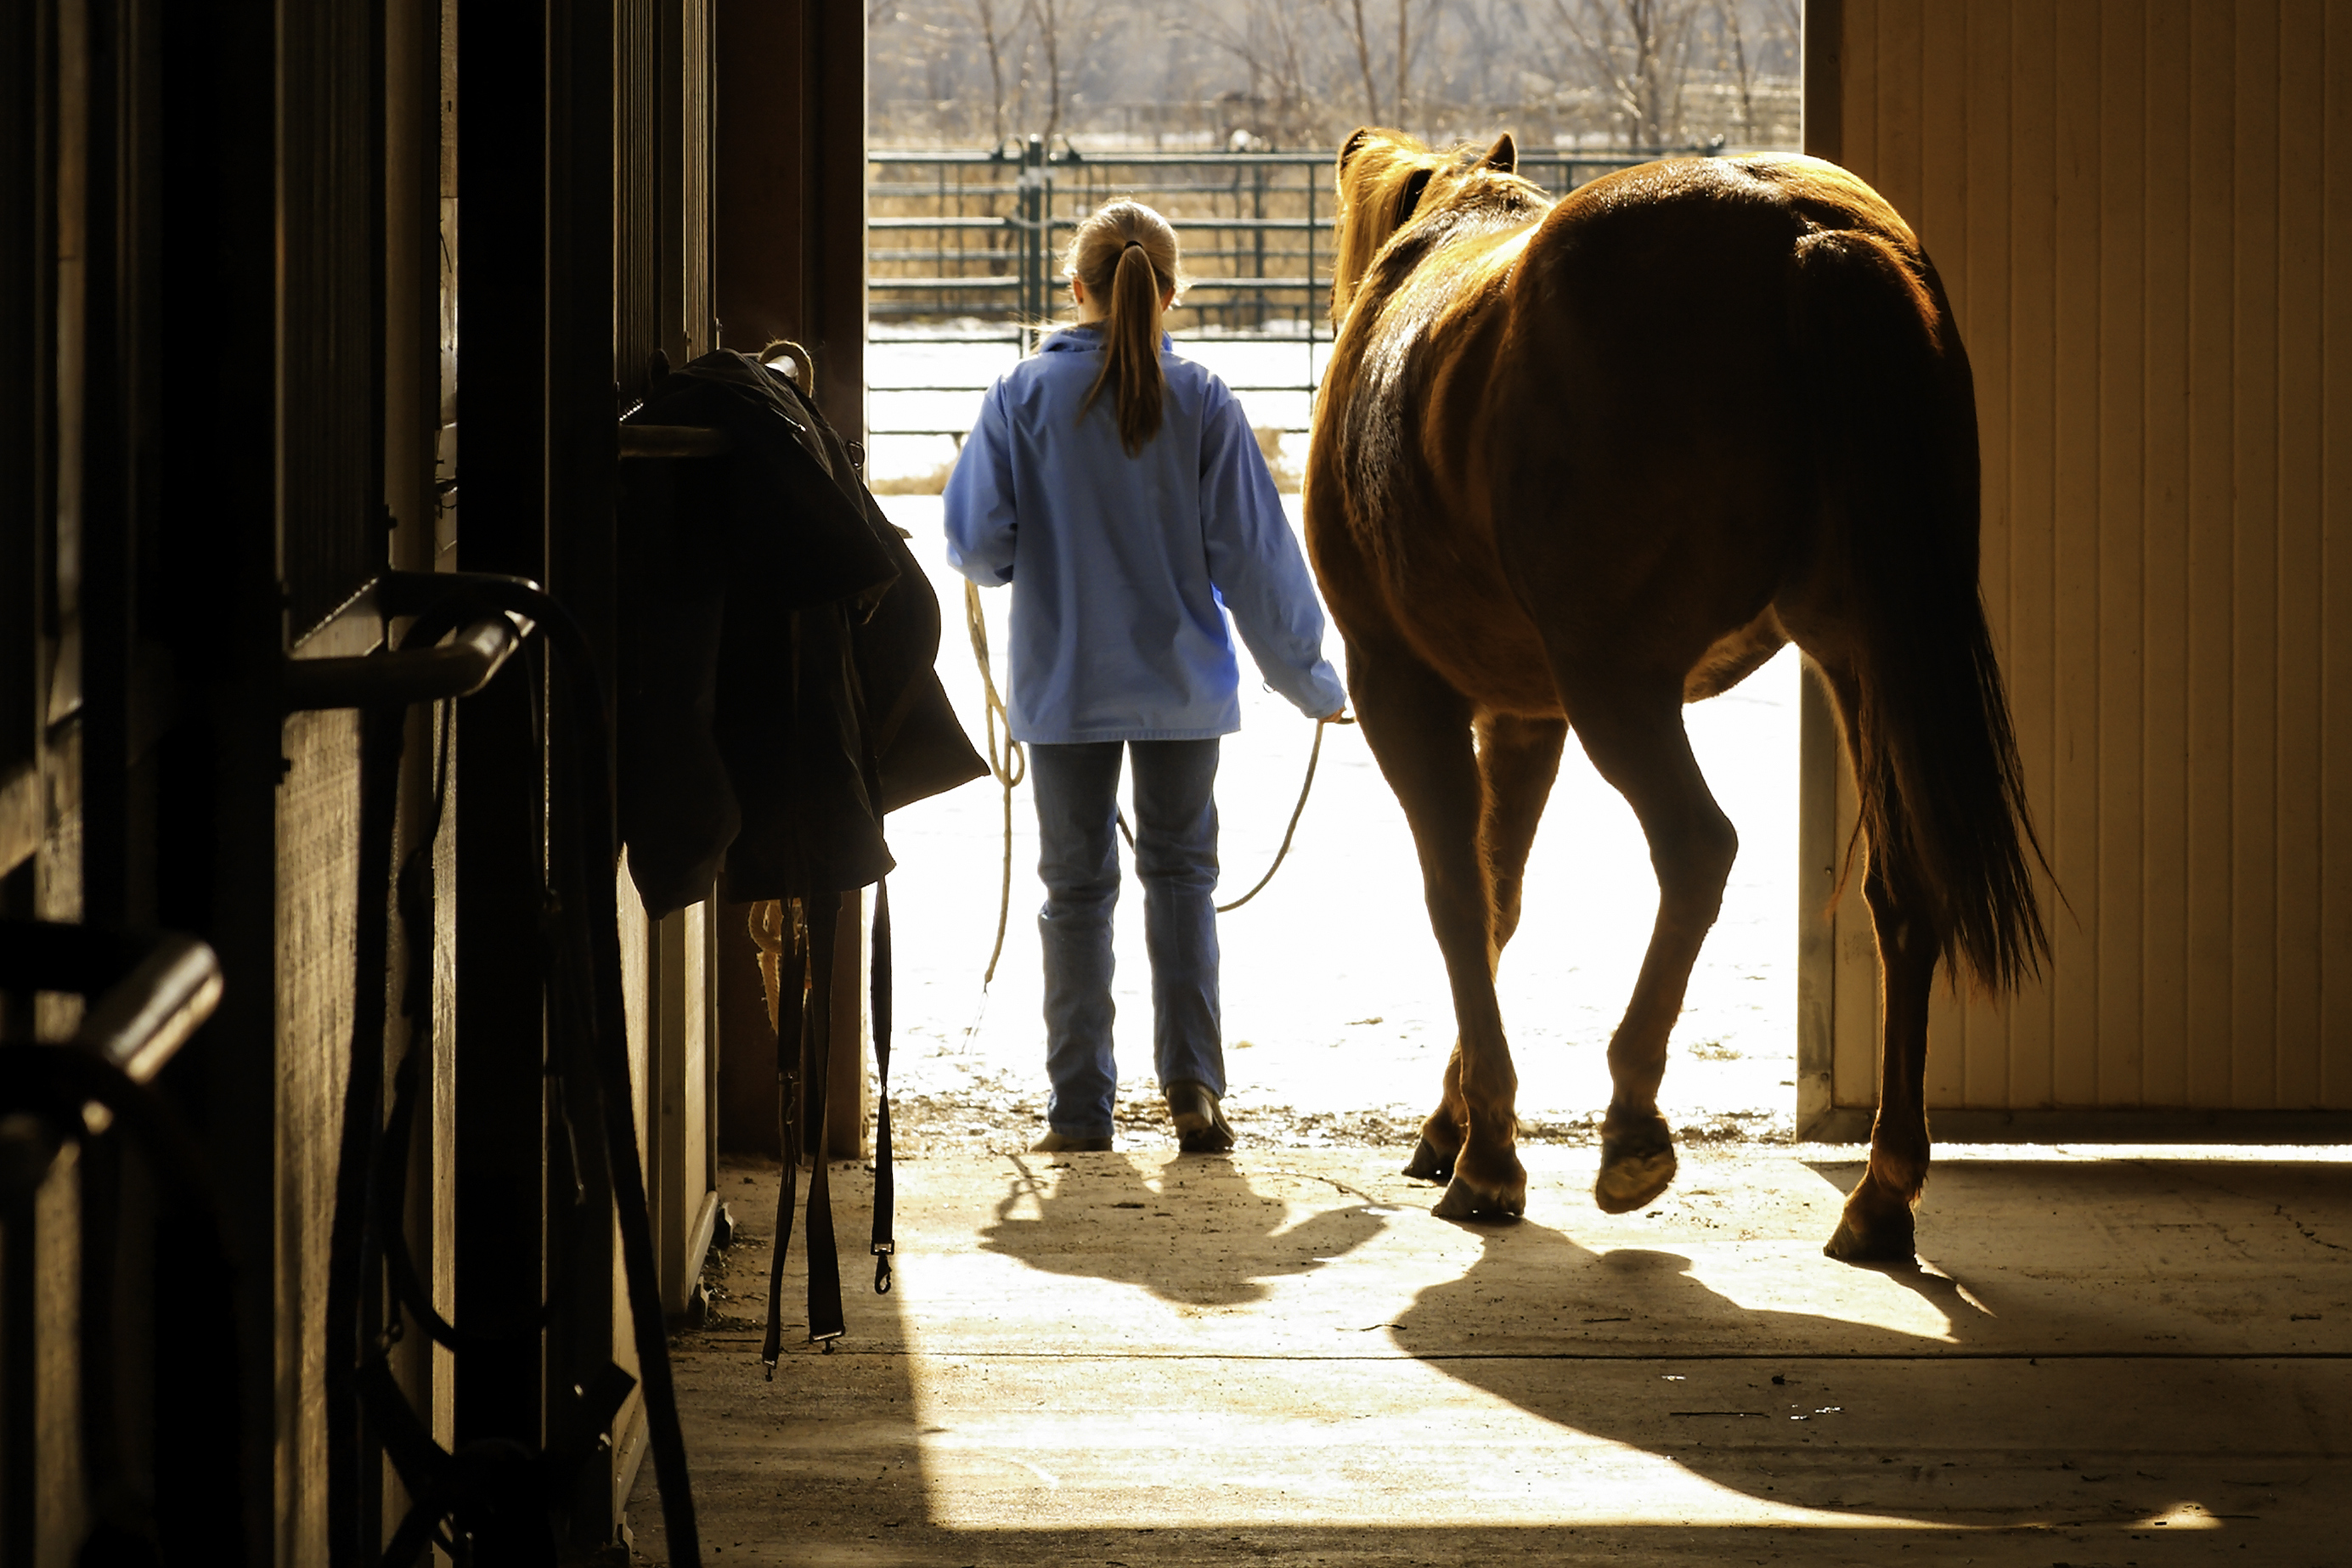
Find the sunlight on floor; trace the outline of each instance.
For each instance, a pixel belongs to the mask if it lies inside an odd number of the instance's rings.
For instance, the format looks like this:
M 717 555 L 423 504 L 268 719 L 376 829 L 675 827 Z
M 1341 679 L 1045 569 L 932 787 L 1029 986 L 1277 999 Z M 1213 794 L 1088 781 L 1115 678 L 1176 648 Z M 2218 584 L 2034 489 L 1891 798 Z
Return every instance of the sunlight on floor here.
M 1768 1524 L 1866 1528 L 1906 1522 L 1865 1509 L 1820 1510 L 1755 1495 L 1643 1446 L 1568 1424 L 1507 1386 L 1483 1387 L 1456 1363 L 1523 1352 L 1523 1315 L 1477 1326 L 1507 1292 L 1477 1281 L 1504 1248 L 1538 1248 L 1548 1275 L 1576 1265 L 1599 1277 L 1606 1301 L 1629 1283 L 1637 1300 L 1720 1321 L 1801 1320 L 1807 1331 L 1929 1348 L 1951 1343 L 1950 1288 L 1827 1263 L 1813 1247 L 1751 1237 L 1676 1242 L 1674 1253 L 1633 1244 L 1659 1227 L 1585 1212 L 1558 1215 L 1561 1228 L 1454 1226 L 1329 1174 L 1286 1176 L 1272 1156 L 1243 1184 L 1218 1181 L 1219 1203 L 1195 1224 L 1151 1225 L 1199 1211 L 1209 1173 L 1199 1163 L 1097 1156 L 1082 1161 L 1013 1157 L 979 1251 L 941 1258 L 902 1289 L 933 1521 L 955 1529 L 1244 1525 L 1313 1518 L 1331 1527 L 1415 1524 Z M 1591 1375 L 1633 1421 L 1662 1424 L 1691 1442 L 1741 1447 L 1759 1429 L 1842 1420 L 1845 1411 L 1741 1358 L 1597 1364 Z M 1658 1333 L 1631 1312 L 1582 1314 L 1579 1332 L 1606 1334 L 1622 1322 L 1638 1355 Z M 1545 1152 L 1539 1166 L 1580 1184 L 1590 1174 L 1568 1152 Z M 1704 1210 L 1725 1188 L 1699 1167 L 1684 1207 Z M 996 1348 L 978 1356 L 976 1307 Z
M 1308 1392 L 1286 1383 L 1251 1415 L 1219 1407 L 1192 1415 L 1162 1409 L 997 1416 L 955 1406 L 935 1395 L 923 1401 L 923 1454 L 932 1521 L 948 1529 L 1162 1528 L 1293 1523 L 1310 1517 L 1321 1527 L 1679 1524 L 1688 1526 L 1778 1525 L 1850 1529 L 1917 1525 L 1902 1518 L 1801 1507 L 1750 1496 L 1632 1445 L 1559 1430 L 1496 1396 L 1461 1388 L 1432 1368 L 1405 1363 L 1384 1372 L 1383 1405 L 1412 1414 L 1377 1417 L 1345 1407 L 1355 1380 L 1336 1376 Z M 920 1385 L 954 1387 L 953 1368 L 917 1363 Z M 1122 1379 L 1129 1398 L 1145 1391 Z
M 1515 1225 L 1454 1225 L 1430 1215 L 1431 1186 L 1398 1174 L 1401 1149 L 1264 1149 L 1209 1159 L 1150 1151 L 1045 1157 L 950 1150 L 898 1167 L 898 1289 L 846 1292 L 849 1335 L 832 1354 L 807 1344 L 799 1249 L 783 1277 L 785 1363 L 769 1382 L 756 1356 L 770 1274 L 760 1235 L 728 1251 L 713 1327 L 681 1338 L 677 1367 L 701 1494 L 729 1563 L 1117 1563 L 1166 1568 L 1245 1557 L 1361 1565 L 1458 1561 L 1914 1563 L 2190 1563 L 2221 1547 L 2247 1563 L 2335 1561 L 2352 1391 L 2346 1164 L 2291 1159 L 1969 1157 L 1941 1164 L 1921 1216 L 1921 1266 L 1846 1267 L 1818 1251 L 1859 1168 L 1851 1151 L 1748 1147 L 1691 1149 L 1675 1189 L 1649 1210 L 1612 1217 L 1591 1207 L 1591 1148 L 1529 1149 L 1529 1217 Z M 631 1504 L 644 1550 L 661 1561 L 648 1473 Z M 775 1171 L 738 1173 L 744 1215 L 776 1201 Z M 845 1213 L 861 1211 L 872 1176 L 848 1164 L 834 1173 Z

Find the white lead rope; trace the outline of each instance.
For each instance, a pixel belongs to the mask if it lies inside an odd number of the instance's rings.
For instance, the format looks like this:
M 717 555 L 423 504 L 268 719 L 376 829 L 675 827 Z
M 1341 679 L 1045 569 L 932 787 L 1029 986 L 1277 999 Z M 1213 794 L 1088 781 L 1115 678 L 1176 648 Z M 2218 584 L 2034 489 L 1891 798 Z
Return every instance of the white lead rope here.
M 1318 720 L 1302 787 L 1276 857 L 1265 875 L 1246 892 L 1232 902 L 1215 906 L 1217 914 L 1231 912 L 1248 903 L 1269 884 L 1286 858 L 1307 800 L 1315 776 L 1325 727 L 1333 723 L 1350 724 L 1354 720 L 1338 715 Z M 1131 853 L 1137 848 L 1133 832 L 1121 807 L 1117 813 L 1117 825 Z
M 1002 787 L 1003 837 L 999 915 L 994 942 L 983 978 L 983 998 L 1000 961 L 1008 921 L 1013 856 L 1013 790 L 1025 776 L 1025 752 L 1011 736 L 1007 707 L 992 678 L 984 611 L 978 584 L 967 580 L 964 585 L 967 628 L 983 689 L 988 765 Z M 1300 793 L 1272 865 L 1249 890 L 1232 902 L 1216 906 L 1217 913 L 1233 912 L 1249 902 L 1270 883 L 1288 855 L 1315 779 L 1325 727 L 1355 722 L 1341 713 L 1318 720 Z M 1122 808 L 1116 813 L 1118 828 L 1132 854 L 1136 840 Z M 996 727 L 1001 717 L 1005 723 L 1001 751 Z
M 994 942 L 983 978 L 983 1006 L 986 988 L 992 982 L 1001 956 L 1008 921 L 1013 852 L 1013 790 L 1025 776 L 1025 751 L 1011 737 L 1008 710 L 992 677 L 985 619 L 978 584 L 967 579 L 964 589 L 968 633 L 983 687 L 986 731 L 986 757 L 991 771 L 1002 787 L 1003 848 L 999 915 Z M 1001 717 L 1004 722 L 1003 739 L 1000 752 L 996 727 Z

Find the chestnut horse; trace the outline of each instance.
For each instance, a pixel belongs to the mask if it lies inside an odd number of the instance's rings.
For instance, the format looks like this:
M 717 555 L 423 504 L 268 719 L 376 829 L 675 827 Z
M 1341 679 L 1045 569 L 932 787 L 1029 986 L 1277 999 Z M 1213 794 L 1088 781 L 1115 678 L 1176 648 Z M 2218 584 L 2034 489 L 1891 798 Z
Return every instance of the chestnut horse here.
M 1869 1164 L 1825 1250 L 1843 1259 L 1909 1258 L 1929 1147 L 1922 1095 L 1928 996 L 1937 963 L 1999 989 L 2037 972 L 2048 950 L 2026 851 L 2040 862 L 1978 584 L 1979 459 L 1971 374 L 1937 274 L 1905 221 L 1865 184 L 1830 163 L 1794 155 L 1669 161 L 1622 171 L 1554 202 L 1515 172 L 1515 144 L 1443 154 L 1397 132 L 1360 130 L 1340 153 L 1332 356 L 1315 420 L 1305 500 L 1307 544 L 1347 650 L 1350 689 L 1365 735 L 1409 817 L 1456 1011 L 1457 1042 L 1407 1173 L 1449 1183 L 1434 1211 L 1454 1217 L 1521 1213 L 1526 1176 L 1516 1152 L 1516 1080 L 1492 979 L 1520 912 L 1523 865 L 1571 727 L 1596 768 L 1633 805 L 1650 847 L 1661 896 L 1646 957 L 1608 1053 L 1612 1086 L 1594 1196 L 1612 1214 L 1646 1205 L 1671 1184 L 1676 1156 L 1655 1099 L 1691 967 L 1717 911 L 1738 839 L 1696 767 L 1679 710 L 1731 687 L 1793 639 L 1832 694 L 1856 782 L 1865 892 L 1881 957 L 1885 1049 Z

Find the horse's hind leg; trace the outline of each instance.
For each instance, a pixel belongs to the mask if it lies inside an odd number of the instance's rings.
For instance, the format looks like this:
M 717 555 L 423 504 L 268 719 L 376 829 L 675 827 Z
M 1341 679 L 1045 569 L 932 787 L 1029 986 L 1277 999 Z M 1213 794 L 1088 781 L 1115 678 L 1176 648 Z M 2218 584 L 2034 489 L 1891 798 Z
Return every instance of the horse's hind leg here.
M 1907 1261 L 1915 1256 L 1914 1208 L 1924 1184 L 1931 1151 L 1924 1102 L 1924 1075 L 1932 978 L 1942 941 L 1942 918 L 1912 865 L 1874 844 L 1867 846 L 1864 890 L 1880 955 L 1884 1037 L 1878 1110 L 1874 1120 L 1871 1152 L 1864 1178 L 1848 1197 L 1838 1226 L 1823 1251 L 1844 1261 Z M 1823 666 L 1850 737 L 1859 721 L 1859 690 L 1851 674 Z
M 1524 869 L 1544 809 L 1557 775 L 1568 730 L 1565 721 L 1489 714 L 1477 724 L 1479 764 L 1485 789 L 1479 846 L 1490 876 L 1490 967 L 1498 966 L 1501 952 L 1516 931 L 1521 912 Z
M 1478 847 L 1485 793 L 1472 744 L 1471 705 L 1445 681 L 1402 647 L 1365 646 L 1350 639 L 1348 651 L 1350 689 L 1364 734 L 1406 814 L 1417 846 L 1431 924 L 1447 969 L 1457 1022 L 1457 1040 L 1438 1118 L 1460 1118 L 1435 1130 L 1442 1135 L 1459 1127 L 1459 1141 L 1451 1154 L 1452 1179 L 1433 1212 L 1450 1217 L 1522 1212 L 1526 1175 L 1516 1155 L 1516 1078 L 1501 1027 L 1489 956 L 1493 921 L 1487 872 Z M 1415 1168 L 1432 1150 L 1416 1152 Z
M 1670 1130 L 1655 1106 L 1672 1028 L 1680 1012 L 1691 968 L 1717 914 L 1737 847 L 1737 834 L 1709 792 L 1690 748 L 1682 718 L 1679 678 L 1567 668 L 1557 662 L 1554 669 L 1574 728 L 1596 768 L 1632 805 L 1647 839 L 1661 893 L 1654 931 L 1633 995 L 1608 1050 L 1613 1093 L 1602 1128 L 1603 1153 L 1594 1197 L 1604 1212 L 1622 1213 L 1646 1205 L 1670 1184 L 1676 1167 Z
M 1556 777 L 1567 731 L 1565 721 L 1491 714 L 1479 717 L 1475 728 L 1483 800 L 1478 851 L 1487 872 L 1489 908 L 1488 967 L 1494 971 L 1519 921 L 1524 868 L 1548 797 Z M 1403 1173 L 1425 1180 L 1448 1180 L 1466 1123 L 1460 1086 L 1461 1051 L 1458 1039 L 1447 1065 L 1440 1104 L 1424 1123 L 1416 1151 Z

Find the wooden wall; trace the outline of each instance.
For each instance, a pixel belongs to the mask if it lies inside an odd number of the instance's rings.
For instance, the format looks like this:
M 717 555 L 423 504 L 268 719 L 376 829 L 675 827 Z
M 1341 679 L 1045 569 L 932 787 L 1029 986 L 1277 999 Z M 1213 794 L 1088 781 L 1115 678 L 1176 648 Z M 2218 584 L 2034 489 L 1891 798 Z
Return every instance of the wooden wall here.
M 410 1154 L 409 1243 L 438 1310 L 491 1332 L 554 1307 L 539 1350 L 448 1355 L 408 1321 L 392 1370 L 436 1440 L 540 1439 L 573 1412 L 572 1389 L 632 1344 L 607 1234 L 575 1223 L 569 1157 L 548 1181 L 551 1101 L 540 996 L 549 730 L 532 722 L 528 660 L 458 707 L 455 762 L 437 771 L 431 716 L 411 712 L 396 856 L 420 842 L 440 776 L 452 789 L 435 855 L 432 939 L 410 952 L 394 926 L 389 976 L 360 973 L 358 930 L 387 889 L 361 886 L 357 720 L 350 710 L 288 712 L 294 662 L 371 653 L 388 635 L 370 584 L 386 568 L 501 570 L 545 582 L 607 656 L 615 634 L 615 372 L 641 377 L 653 347 L 683 358 L 711 342 L 710 0 L 29 0 L 0 10 L 0 914 L 193 933 L 220 957 L 222 1002 L 156 1084 L 190 1121 L 222 1226 L 162 1222 L 135 1142 L 94 1139 L 0 1219 L 0 1564 L 69 1563 L 95 1526 L 130 1532 L 166 1563 L 369 1560 L 407 1508 L 362 1419 L 330 1396 L 328 1272 L 352 1037 L 364 995 L 428 964 L 434 1026 Z M 626 1413 L 554 1511 L 569 1556 L 609 1555 L 635 1454 Z M 707 1041 L 683 1038 L 673 1184 L 698 1216 L 709 1195 Z M 666 1081 L 649 1004 L 654 939 L 625 875 L 619 882 L 635 1047 L 646 1083 Z M 0 1032 L 67 1032 L 66 999 L 0 995 Z M 117 1238 L 89 1254 L 125 1288 L 82 1299 L 78 1248 L 85 1231 Z M 677 1239 L 671 1275 L 690 1279 L 708 1226 Z M 395 1017 L 384 1043 L 396 1060 L 411 1036 Z
M 1975 370 L 1983 454 L 1982 587 L 2010 689 L 2036 825 L 2065 899 L 2050 909 L 2055 956 L 2043 983 L 2005 1004 L 1941 998 L 1931 1026 L 1928 1100 L 1934 1109 L 2298 1111 L 2352 1110 L 2352 8 L 2315 0 L 1813 0 L 1808 51 L 1807 148 L 1868 178 L 1912 221 L 1947 283 Z M 1806 956 L 1801 1120 L 1824 1131 L 1875 1101 L 1876 1003 L 1873 951 L 1857 883 Z M 1853 812 L 1841 763 L 1835 827 L 1828 816 L 1832 757 L 1819 701 L 1810 702 L 1806 919 L 1817 922 Z
M 865 430 L 866 238 L 866 37 L 864 12 L 845 0 L 713 0 L 714 74 L 711 268 L 719 345 L 755 354 L 773 338 L 794 338 L 814 353 L 819 405 L 845 438 L 864 441 Z
M 813 352 L 818 406 L 846 440 L 866 438 L 866 26 L 863 11 L 843 0 L 708 0 L 714 54 L 709 237 L 711 292 L 720 346 L 757 354 L 773 338 L 793 338 Z M 781 1154 L 775 1046 L 745 921 L 750 906 L 721 904 L 715 913 L 720 1040 L 718 1086 L 720 1144 L 731 1152 Z M 836 1011 L 831 1082 L 866 1084 L 863 1003 Z M 865 1089 L 854 1097 L 835 1089 L 829 1147 L 865 1151 Z M 839 963 L 851 973 L 865 959 L 859 896 L 845 894 Z

